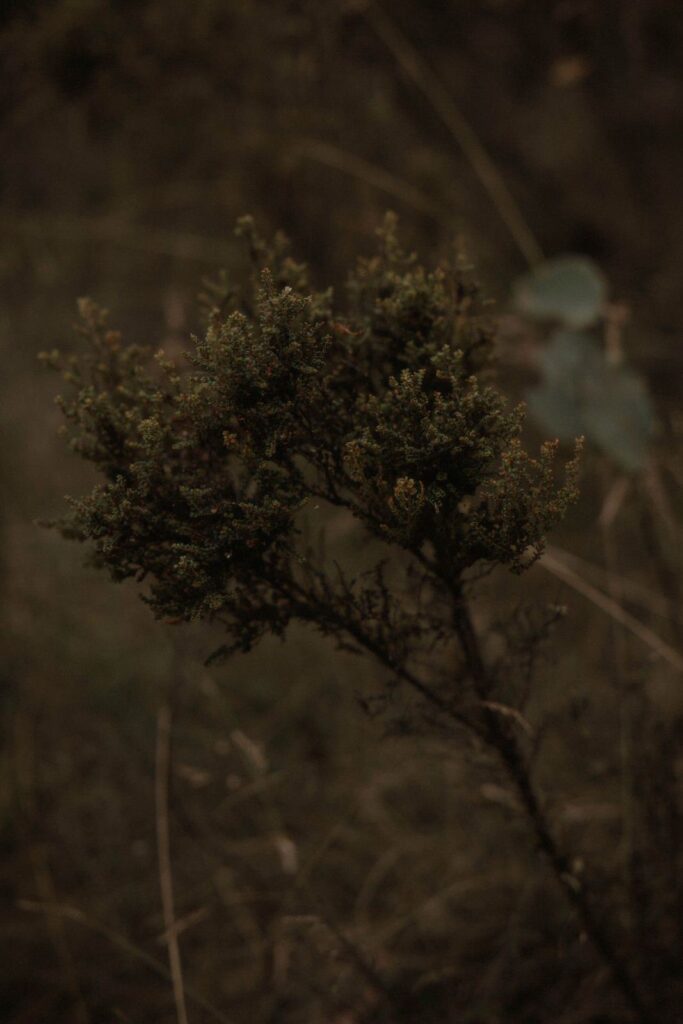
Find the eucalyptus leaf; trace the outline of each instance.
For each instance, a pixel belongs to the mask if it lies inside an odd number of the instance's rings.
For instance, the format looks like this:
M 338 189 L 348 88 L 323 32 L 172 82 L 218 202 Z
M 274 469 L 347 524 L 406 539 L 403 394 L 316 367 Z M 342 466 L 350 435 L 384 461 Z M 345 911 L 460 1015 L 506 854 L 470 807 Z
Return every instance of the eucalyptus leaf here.
M 607 282 L 600 268 L 589 258 L 577 255 L 566 255 L 547 260 L 519 280 L 515 289 L 515 303 L 520 311 L 535 318 L 559 320 L 569 327 L 582 328 L 592 325 L 600 315 L 607 297 Z
M 602 351 L 597 345 L 594 338 L 588 333 L 578 331 L 558 330 L 552 336 L 541 357 L 541 365 L 544 378 L 547 383 L 555 384 L 573 393 L 588 377 L 599 372 L 603 364 L 604 358 Z
M 543 384 L 536 389 L 527 396 L 527 403 L 530 413 L 541 426 L 562 441 L 568 442 L 579 436 L 583 435 L 585 430 L 581 411 L 574 397 L 555 385 Z
M 645 465 L 654 428 L 654 414 L 650 397 L 644 382 L 634 371 L 624 365 L 612 366 L 606 359 L 602 349 L 590 335 L 575 331 L 557 331 L 541 358 L 542 383 L 527 396 L 530 412 L 542 427 L 564 442 L 582 434 L 628 471 L 637 471 Z
M 595 381 L 595 386 L 588 389 L 583 415 L 586 435 L 627 470 L 634 471 L 642 469 L 647 460 L 649 445 L 654 429 L 654 416 L 650 397 L 641 378 L 626 367 L 606 367 L 602 379 Z

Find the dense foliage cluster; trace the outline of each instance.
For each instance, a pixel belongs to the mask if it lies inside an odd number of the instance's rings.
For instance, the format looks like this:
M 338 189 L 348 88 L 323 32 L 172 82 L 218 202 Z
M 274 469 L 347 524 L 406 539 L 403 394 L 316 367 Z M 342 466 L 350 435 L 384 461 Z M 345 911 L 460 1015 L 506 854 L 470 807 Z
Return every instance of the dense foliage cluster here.
M 523 409 L 511 409 L 491 379 L 495 357 L 491 325 L 482 315 L 478 292 L 459 261 L 428 271 L 400 247 L 391 215 L 381 228 L 376 255 L 360 260 L 350 276 L 344 301 L 313 289 L 306 267 L 293 261 L 281 236 L 267 246 L 247 218 L 239 225 L 253 259 L 248 284 L 236 289 L 223 283 L 212 290 L 205 333 L 182 364 L 123 343 L 107 326 L 105 314 L 88 301 L 81 302 L 82 327 L 89 349 L 64 361 L 56 352 L 50 358 L 72 385 L 72 396 L 62 402 L 75 450 L 97 465 L 105 479 L 88 497 L 77 501 L 61 527 L 71 536 L 93 543 L 95 559 L 116 577 L 149 580 L 149 601 L 159 617 L 220 619 L 229 633 L 227 649 L 248 649 L 264 631 L 281 632 L 292 617 L 308 620 L 344 641 L 361 622 L 359 593 L 379 588 L 386 617 L 388 596 L 376 570 L 372 583 L 350 584 L 340 574 L 335 585 L 301 540 L 304 517 L 323 518 L 325 504 L 348 509 L 370 533 L 415 557 L 437 589 L 459 590 L 463 574 L 477 563 L 504 564 L 519 572 L 539 555 L 545 531 L 561 517 L 575 490 L 576 459 L 567 467 L 565 483 L 556 483 L 554 444 L 544 444 L 537 460 L 526 454 L 519 441 Z M 355 618 L 342 606 L 352 598 L 357 605 Z M 363 622 L 366 647 L 376 640 Z

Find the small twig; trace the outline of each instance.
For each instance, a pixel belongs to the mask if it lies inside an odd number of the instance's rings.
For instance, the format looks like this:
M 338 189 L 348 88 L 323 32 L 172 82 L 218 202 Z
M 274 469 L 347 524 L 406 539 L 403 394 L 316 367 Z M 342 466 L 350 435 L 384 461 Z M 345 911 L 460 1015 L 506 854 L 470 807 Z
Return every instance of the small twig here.
M 500 173 L 476 133 L 442 83 L 413 45 L 384 10 L 377 3 L 369 2 L 363 9 L 363 13 L 406 76 L 419 88 L 451 133 L 489 196 L 527 263 L 532 267 L 543 259 L 543 252 Z
M 182 968 L 175 918 L 173 884 L 170 850 L 170 839 L 168 805 L 168 795 L 170 768 L 170 747 L 171 715 L 168 705 L 163 705 L 158 712 L 157 733 L 155 787 L 155 806 L 160 885 L 164 924 L 167 939 L 170 971 L 178 1024 L 188 1024 Z
M 208 906 L 201 906 L 184 917 L 180 920 L 175 920 L 175 930 L 177 936 L 183 932 L 208 918 L 212 912 Z M 157 942 L 162 945 L 166 944 L 169 939 L 169 934 L 165 931 L 158 936 Z
M 496 701 L 488 700 L 481 700 L 480 705 L 514 721 L 523 731 L 527 736 L 532 737 L 534 733 L 531 725 L 522 713 L 517 709 Z

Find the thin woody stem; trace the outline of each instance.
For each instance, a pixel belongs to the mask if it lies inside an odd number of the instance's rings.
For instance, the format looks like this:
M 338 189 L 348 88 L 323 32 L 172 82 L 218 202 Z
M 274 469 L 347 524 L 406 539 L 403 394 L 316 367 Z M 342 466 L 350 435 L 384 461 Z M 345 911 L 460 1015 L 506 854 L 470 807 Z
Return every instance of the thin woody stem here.
M 517 792 L 536 839 L 566 897 L 576 912 L 586 934 L 610 972 L 614 982 L 629 1006 L 633 1009 L 640 1024 L 653 1024 L 630 972 L 595 913 L 585 885 L 573 872 L 568 856 L 559 848 L 533 783 L 526 759 L 513 732 L 490 707 L 483 706 L 482 713 L 488 743 L 497 753 Z M 479 641 L 467 607 L 461 595 L 454 594 L 454 623 L 462 651 L 474 685 L 483 702 L 493 688 L 484 663 Z
M 474 733 L 495 751 L 516 791 L 537 842 L 568 901 L 575 911 L 587 936 L 610 973 L 626 1004 L 632 1009 L 639 1024 L 655 1024 L 644 1004 L 634 979 L 603 925 L 597 918 L 586 886 L 572 871 L 570 857 L 559 848 L 533 783 L 526 759 L 514 733 L 487 702 L 493 685 L 484 660 L 479 640 L 462 593 L 455 587 L 449 586 L 453 604 L 453 622 L 468 672 L 481 703 L 481 717 L 479 722 L 466 718 L 453 704 L 426 684 L 407 667 L 397 662 L 381 643 L 367 633 L 361 623 L 349 620 L 327 604 L 324 609 L 339 632 L 344 632 L 439 711 Z M 298 617 L 306 621 L 320 621 L 321 595 L 309 593 L 303 585 L 289 581 L 295 592 Z M 312 614 L 311 607 L 316 607 L 316 615 Z

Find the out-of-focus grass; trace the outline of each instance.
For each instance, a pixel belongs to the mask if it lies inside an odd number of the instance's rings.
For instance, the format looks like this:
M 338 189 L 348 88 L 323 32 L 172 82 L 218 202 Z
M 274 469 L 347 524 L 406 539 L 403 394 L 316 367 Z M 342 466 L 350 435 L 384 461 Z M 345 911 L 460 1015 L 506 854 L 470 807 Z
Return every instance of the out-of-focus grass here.
M 115 587 L 82 564 L 80 552 L 34 524 L 93 481 L 55 439 L 54 383 L 36 369 L 37 351 L 69 343 L 74 298 L 87 292 L 106 305 L 130 339 L 179 347 L 196 324 L 192 301 L 204 274 L 237 261 L 231 223 L 248 209 L 266 226 L 285 226 L 323 281 L 340 279 L 353 253 L 366 247 L 385 204 L 399 206 L 409 238 L 436 253 L 459 231 L 500 299 L 522 267 L 513 245 L 467 162 L 358 11 L 335 4 L 179 4 L 149 0 L 140 4 L 13 4 L 4 9 L 0 45 L 10 75 L 2 105 L 3 179 L 0 248 L 3 449 L 0 470 L 8 493 L 2 512 L 3 741 L 0 792 L 0 887 L 8 906 L 2 922 L 2 1003 L 7 1021 L 155 1021 L 174 1019 L 159 894 L 154 812 L 154 750 L 157 709 L 168 701 L 173 711 L 171 842 L 181 946 L 192 1021 L 395 1021 L 400 1013 L 383 986 L 399 991 L 404 1021 L 623 1022 L 623 1013 L 529 841 L 521 816 L 479 750 L 453 750 L 429 736 L 388 735 L 386 720 L 369 720 L 354 698 L 378 683 L 373 670 L 300 630 L 226 666 L 201 666 L 221 638 L 200 629 L 179 630 L 153 623 L 132 587 Z M 393 12 L 466 110 L 549 252 L 580 248 L 594 256 L 634 313 L 626 343 L 656 389 L 666 439 L 664 479 L 671 492 L 679 436 L 676 334 L 681 318 L 678 184 L 683 166 L 677 12 L 655 0 L 631 16 L 560 4 L 483 4 L 476 11 L 404 2 Z M 539 737 L 536 773 L 550 795 L 557 830 L 594 872 L 602 907 L 637 937 L 632 957 L 651 970 L 666 941 L 676 950 L 674 821 L 653 795 L 679 775 L 680 682 L 585 602 L 537 569 L 523 583 L 526 600 L 570 603 L 551 661 L 541 664 L 528 715 Z M 611 470 L 590 457 L 581 506 L 558 542 L 597 563 L 605 559 L 596 521 Z M 632 491 L 613 529 L 623 573 L 672 599 L 643 539 L 640 507 Z M 518 581 L 497 578 L 476 606 L 483 619 L 522 600 Z M 657 895 L 649 910 L 633 906 L 642 885 Z M 675 999 L 668 967 L 661 964 L 663 1001 Z M 671 642 L 680 642 L 664 619 L 651 619 Z M 671 540 L 670 576 L 677 581 L 677 549 Z M 520 388 L 519 370 L 510 368 L 510 391 Z

